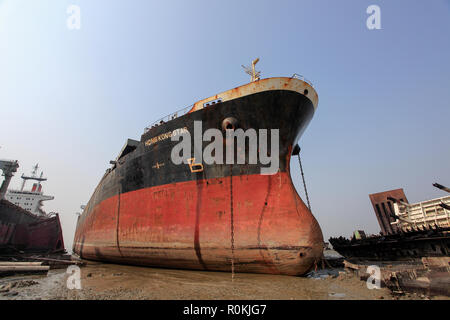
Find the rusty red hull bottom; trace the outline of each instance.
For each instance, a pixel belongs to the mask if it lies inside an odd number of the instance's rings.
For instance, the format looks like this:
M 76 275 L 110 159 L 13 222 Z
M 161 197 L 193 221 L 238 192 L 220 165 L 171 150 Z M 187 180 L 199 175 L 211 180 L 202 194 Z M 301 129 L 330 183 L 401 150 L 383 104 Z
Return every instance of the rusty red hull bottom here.
M 296 192 L 288 172 L 283 172 L 273 175 L 246 175 L 175 183 L 152 187 L 119 194 L 99 202 L 82 223 L 78 225 L 75 237 L 74 250 L 83 258 L 87 259 L 161 267 L 223 271 L 230 271 L 233 258 L 236 272 L 245 272 L 296 275 L 301 275 L 309 271 L 316 261 L 321 258 L 323 247 L 323 237 L 318 223 Z M 234 234 L 234 253 L 232 249 L 232 238 Z

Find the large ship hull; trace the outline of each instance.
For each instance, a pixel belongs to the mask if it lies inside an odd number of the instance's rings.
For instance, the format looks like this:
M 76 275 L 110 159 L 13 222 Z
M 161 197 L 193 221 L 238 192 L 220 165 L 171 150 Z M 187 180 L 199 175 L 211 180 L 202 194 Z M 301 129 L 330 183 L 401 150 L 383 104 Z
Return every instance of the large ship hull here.
M 78 221 L 73 251 L 87 259 L 162 267 L 225 271 L 230 271 L 233 262 L 236 272 L 247 272 L 298 275 L 306 273 L 322 255 L 323 239 L 319 225 L 297 193 L 290 177 L 289 165 L 293 147 L 314 114 L 314 103 L 304 94 L 297 91 L 277 89 L 269 89 L 219 103 L 211 107 L 195 111 L 153 128 L 143 135 L 135 150 L 120 157 L 113 169 L 109 169 L 102 179 Z M 279 129 L 279 170 L 270 176 L 261 174 L 262 164 L 218 164 L 210 165 L 203 163 L 201 171 L 192 170 L 187 164 L 176 165 L 171 160 L 171 150 L 177 142 L 167 138 L 167 134 L 182 128 L 194 134 L 194 120 L 202 123 L 202 132 L 210 128 L 222 129 L 223 120 L 231 117 L 237 119 L 236 128 L 249 129 Z M 296 79 L 288 79 L 289 83 L 296 81 L 315 93 L 310 86 Z M 204 141 L 202 148 L 209 143 Z
M 51 217 L 39 217 L 13 204 L 6 200 L 0 200 L 0 256 L 4 254 L 6 255 L 19 252 L 28 253 L 59 253 L 65 251 L 61 225 L 58 214 Z

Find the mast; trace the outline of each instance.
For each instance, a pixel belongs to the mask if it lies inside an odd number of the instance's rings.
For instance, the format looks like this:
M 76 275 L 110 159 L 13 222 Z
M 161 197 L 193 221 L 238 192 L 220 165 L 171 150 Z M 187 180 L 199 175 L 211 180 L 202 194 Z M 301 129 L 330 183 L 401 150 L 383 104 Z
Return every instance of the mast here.
M 22 175 L 21 177 L 23 180 L 21 188 L 20 192 L 21 190 L 22 192 L 24 188 L 27 180 L 33 180 L 38 181 L 37 188 L 39 190 L 42 181 L 46 181 L 48 179 L 43 177 L 43 172 L 41 172 L 40 176 L 35 175 L 38 173 L 39 166 L 37 163 L 33 168 L 31 176 L 27 176 L 23 174 Z
M 260 76 L 261 72 L 255 70 L 255 64 L 259 62 L 259 58 L 257 58 L 252 61 L 252 65 L 251 68 L 243 65 L 241 66 L 244 68 L 245 72 L 251 76 L 251 82 L 257 81 L 260 80 Z

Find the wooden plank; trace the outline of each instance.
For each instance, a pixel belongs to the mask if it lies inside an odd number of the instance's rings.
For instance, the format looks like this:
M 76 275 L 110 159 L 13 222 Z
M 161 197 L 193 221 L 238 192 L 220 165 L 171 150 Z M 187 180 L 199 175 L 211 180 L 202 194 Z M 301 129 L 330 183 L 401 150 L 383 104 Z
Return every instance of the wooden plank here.
M 0 272 L 9 272 L 13 271 L 17 272 L 24 271 L 47 271 L 51 268 L 48 266 L 0 266 Z
M 43 262 L 10 262 L 0 261 L 0 266 L 38 266 L 42 265 Z
M 445 267 L 449 268 L 450 266 L 450 257 L 423 257 L 422 260 L 423 265 L 427 268 L 440 267 Z
M 55 259 L 49 258 L 45 258 L 33 257 L 32 259 L 45 261 L 47 262 L 51 262 L 65 264 L 82 264 L 82 262 L 81 261 L 67 260 Z
M 344 261 L 344 267 L 356 270 L 359 270 L 360 266 L 356 264 L 351 263 L 345 260 Z

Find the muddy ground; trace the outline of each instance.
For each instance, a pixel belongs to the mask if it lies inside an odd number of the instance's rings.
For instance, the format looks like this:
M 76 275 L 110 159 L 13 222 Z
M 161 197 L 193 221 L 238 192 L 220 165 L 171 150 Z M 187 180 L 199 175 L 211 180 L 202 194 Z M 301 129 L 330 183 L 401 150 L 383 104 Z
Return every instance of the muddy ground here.
M 365 283 L 351 273 L 335 270 L 328 277 L 325 271 L 321 277 L 312 278 L 254 274 L 236 274 L 232 283 L 230 273 L 163 269 L 121 265 L 98 263 L 89 263 L 81 269 L 81 289 L 68 289 L 67 282 L 69 276 L 64 269 L 50 270 L 47 275 L 18 275 L 0 278 L 0 300 L 15 300 L 30 299 L 34 300 L 99 299 L 161 299 L 170 300 L 183 299 L 187 300 L 206 299 L 269 299 L 299 299 L 303 300 L 318 299 L 323 300 L 362 299 L 366 300 L 417 299 L 449 299 L 444 297 L 427 297 L 422 295 L 410 294 L 395 297 L 387 288 L 369 290 Z

